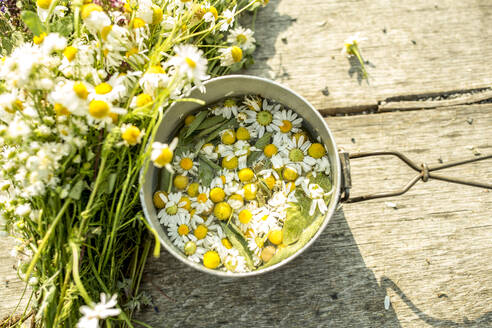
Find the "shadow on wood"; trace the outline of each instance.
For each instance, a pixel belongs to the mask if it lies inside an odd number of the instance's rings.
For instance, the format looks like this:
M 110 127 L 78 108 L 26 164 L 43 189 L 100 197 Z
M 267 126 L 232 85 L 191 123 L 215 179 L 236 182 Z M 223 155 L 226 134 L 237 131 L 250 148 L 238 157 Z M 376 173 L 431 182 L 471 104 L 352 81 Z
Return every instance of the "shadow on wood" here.
M 470 320 L 465 317 L 462 322 L 457 322 L 450 320 L 445 319 L 441 319 L 430 316 L 425 313 L 412 302 L 406 295 L 392 280 L 387 277 L 383 276 L 380 281 L 382 288 L 391 288 L 413 312 L 423 321 L 433 327 L 477 327 L 475 328 L 484 327 L 490 327 L 492 320 L 492 311 L 488 312 L 474 320 Z M 449 297 L 444 294 L 438 297 Z
M 163 252 L 160 259 L 151 261 L 144 278 L 144 290 L 152 296 L 155 307 L 146 309 L 138 319 L 157 327 L 327 327 L 401 327 L 393 309 L 384 310 L 385 288 L 380 288 L 373 272 L 367 268 L 361 255 L 342 211 L 338 211 L 318 241 L 308 250 L 286 266 L 270 273 L 254 277 L 239 279 L 224 279 L 209 275 L 189 268 L 168 254 Z

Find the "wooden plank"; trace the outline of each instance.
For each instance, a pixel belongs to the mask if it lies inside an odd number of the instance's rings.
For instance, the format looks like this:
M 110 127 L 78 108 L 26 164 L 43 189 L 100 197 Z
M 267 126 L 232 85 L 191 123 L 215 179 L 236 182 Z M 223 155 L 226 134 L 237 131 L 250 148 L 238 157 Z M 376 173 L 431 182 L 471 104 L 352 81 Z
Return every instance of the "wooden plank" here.
M 268 327 L 484 327 L 492 326 L 492 216 L 492 191 L 434 181 L 417 184 L 414 189 L 400 197 L 344 205 L 332 219 L 326 230 L 307 252 L 283 268 L 271 273 L 241 280 L 226 280 L 192 270 L 163 251 L 160 259 L 151 261 L 144 278 L 143 289 L 152 296 L 155 306 L 140 313 L 140 319 L 156 327 L 239 327 L 243 326 Z M 339 144 L 349 151 L 400 150 L 411 158 L 433 164 L 475 156 L 471 146 L 483 153 L 492 153 L 491 103 L 442 109 L 326 118 Z M 386 190 L 405 183 L 415 173 L 398 162 L 381 159 L 352 161 L 353 194 Z M 492 182 L 492 167 L 489 161 L 449 170 L 448 174 Z M 383 309 L 385 294 L 391 298 L 390 310 Z M 390 201 L 396 204 L 396 209 L 386 205 Z
M 308 99 L 317 108 L 328 114 L 376 109 L 379 103 L 390 97 L 429 94 L 438 94 L 454 90 L 466 90 L 492 86 L 492 70 L 487 54 L 492 53 L 492 1 L 480 0 L 474 2 L 447 0 L 435 2 L 425 0 L 403 1 L 372 0 L 352 1 L 347 0 L 277 1 L 272 0 L 258 15 L 255 36 L 259 45 L 255 58 L 256 62 L 246 73 L 272 78 L 289 86 Z M 340 53 L 345 38 L 360 31 L 367 40 L 361 43 L 362 54 L 372 65 L 367 67 L 370 75 L 369 83 L 359 83 L 356 76 L 349 77 L 351 66 L 348 59 Z

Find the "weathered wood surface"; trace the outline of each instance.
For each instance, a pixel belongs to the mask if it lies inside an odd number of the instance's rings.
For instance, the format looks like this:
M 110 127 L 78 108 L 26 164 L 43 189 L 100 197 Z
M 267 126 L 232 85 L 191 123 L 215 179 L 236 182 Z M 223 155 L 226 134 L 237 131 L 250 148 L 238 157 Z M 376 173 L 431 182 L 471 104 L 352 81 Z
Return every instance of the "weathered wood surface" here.
M 289 86 L 306 97 L 319 109 L 327 113 L 367 110 L 377 110 L 381 102 L 400 96 L 414 96 L 490 87 L 492 83 L 492 67 L 489 62 L 492 49 L 492 2 L 488 0 L 464 1 L 447 0 L 441 1 L 415 0 L 410 1 L 366 0 L 357 1 L 319 0 L 304 1 L 272 0 L 258 16 L 255 37 L 260 45 L 257 50 L 257 63 L 248 71 L 255 75 L 273 78 Z M 370 76 L 369 83 L 363 81 L 359 84 L 356 70 L 341 52 L 345 39 L 357 32 L 368 39 L 361 43 L 362 56 L 371 64 L 367 66 Z
M 256 277 L 238 280 L 225 280 L 192 270 L 165 252 L 160 259 L 151 261 L 144 278 L 144 290 L 151 294 L 155 304 L 141 315 L 141 319 L 156 327 L 460 327 L 492 327 L 492 193 L 485 190 L 437 181 L 420 182 L 406 194 L 396 198 L 375 200 L 356 204 L 346 204 L 337 212 L 320 238 L 307 252 L 277 271 Z M 434 164 L 475 157 L 474 151 L 492 154 L 492 103 L 443 109 L 326 118 L 338 144 L 350 152 L 384 150 L 400 150 L 414 160 Z M 377 159 L 352 160 L 353 194 L 390 190 L 406 183 L 415 173 L 396 160 Z M 492 182 L 491 160 L 446 171 L 450 175 Z M 390 296 L 392 305 L 388 311 L 384 309 L 384 295 Z M 387 206 L 389 201 L 396 203 L 396 209 Z

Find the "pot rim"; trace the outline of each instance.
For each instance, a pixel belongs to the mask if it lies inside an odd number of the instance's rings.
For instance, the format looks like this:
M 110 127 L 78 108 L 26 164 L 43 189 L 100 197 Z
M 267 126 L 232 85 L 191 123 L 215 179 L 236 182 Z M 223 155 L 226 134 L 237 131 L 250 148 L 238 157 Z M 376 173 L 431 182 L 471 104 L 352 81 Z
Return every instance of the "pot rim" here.
M 319 112 L 303 97 L 291 89 L 275 81 L 257 76 L 236 74 L 213 78 L 203 83 L 205 88 L 221 81 L 236 80 L 252 81 L 262 83 L 266 85 L 272 85 L 285 91 L 304 103 L 313 113 L 326 131 L 333 146 L 333 161 L 330 161 L 331 167 L 332 185 L 334 189 L 329 207 L 323 222 L 319 228 L 309 241 L 300 249 L 290 256 L 278 263 L 263 269 L 248 272 L 238 273 L 226 272 L 207 268 L 201 264 L 188 260 L 182 253 L 177 251 L 172 247 L 158 234 L 159 240 L 166 250 L 183 263 L 200 271 L 217 276 L 231 278 L 237 278 L 254 276 L 272 271 L 290 262 L 296 258 L 313 244 L 317 240 L 328 224 L 335 211 L 339 201 L 341 185 L 341 169 L 338 151 L 334 137 L 325 121 Z M 147 196 L 144 192 L 144 185 L 153 181 L 145 181 L 145 177 L 152 164 L 149 160 L 148 168 L 143 167 L 140 172 L 140 176 L 139 180 L 143 182 L 139 192 L 142 208 L 147 222 L 154 230 L 163 229 L 161 225 L 156 227 L 150 217 L 150 213 L 145 201 Z M 176 102 L 168 108 L 164 114 L 161 122 L 164 122 L 166 115 L 172 111 L 174 107 L 179 106 L 181 102 Z M 195 86 L 190 90 L 190 94 L 199 89 Z M 229 93 L 225 93 L 221 99 L 228 97 Z M 299 113 L 293 108 L 288 108 L 297 113 Z M 276 101 L 282 104 L 281 99 Z M 199 108 L 209 105 L 205 104 Z M 326 144 L 324 139 L 322 143 Z M 334 201 L 334 205 L 330 204 Z

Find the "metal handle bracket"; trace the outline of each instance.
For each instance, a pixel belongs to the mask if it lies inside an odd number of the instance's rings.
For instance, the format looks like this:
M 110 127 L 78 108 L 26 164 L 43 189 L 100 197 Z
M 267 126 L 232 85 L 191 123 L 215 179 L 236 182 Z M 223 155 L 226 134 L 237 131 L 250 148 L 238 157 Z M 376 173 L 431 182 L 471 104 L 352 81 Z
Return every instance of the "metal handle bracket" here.
M 425 163 L 418 165 L 400 152 L 392 151 L 368 152 L 363 152 L 350 154 L 342 150 L 339 152 L 342 170 L 342 180 L 341 201 L 347 203 L 351 203 L 380 198 L 397 196 L 405 193 L 420 180 L 426 183 L 429 179 L 433 179 L 488 189 L 492 189 L 492 184 L 473 181 L 440 175 L 433 173 L 435 171 L 488 159 L 492 159 L 492 155 L 481 156 L 466 160 L 448 163 L 434 166 L 430 166 Z M 350 159 L 369 157 L 373 156 L 395 156 L 405 163 L 411 168 L 418 173 L 401 189 L 389 192 L 361 195 L 362 196 L 349 197 L 351 185 L 350 166 Z

